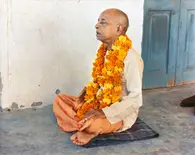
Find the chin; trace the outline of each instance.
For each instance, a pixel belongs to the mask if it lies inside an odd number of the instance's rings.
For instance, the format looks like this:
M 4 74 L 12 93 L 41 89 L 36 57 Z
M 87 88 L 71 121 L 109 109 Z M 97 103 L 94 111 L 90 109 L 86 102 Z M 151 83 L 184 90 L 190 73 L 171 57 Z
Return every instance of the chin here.
M 102 39 L 101 38 L 96 36 L 96 39 L 100 41 L 102 41 Z

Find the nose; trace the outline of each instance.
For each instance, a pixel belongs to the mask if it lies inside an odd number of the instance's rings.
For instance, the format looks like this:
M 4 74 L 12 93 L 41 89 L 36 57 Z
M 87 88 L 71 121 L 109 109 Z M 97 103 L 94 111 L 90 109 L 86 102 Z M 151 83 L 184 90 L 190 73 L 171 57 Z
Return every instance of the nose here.
M 99 28 L 99 24 L 97 23 L 95 26 L 96 30 L 97 29 Z

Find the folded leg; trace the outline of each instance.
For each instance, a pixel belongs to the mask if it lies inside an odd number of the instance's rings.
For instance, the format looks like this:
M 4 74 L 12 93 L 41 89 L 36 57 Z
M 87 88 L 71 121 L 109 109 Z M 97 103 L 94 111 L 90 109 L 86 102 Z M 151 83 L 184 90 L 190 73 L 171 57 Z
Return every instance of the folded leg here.
M 115 124 L 110 124 L 110 122 L 105 118 L 100 118 L 93 120 L 93 117 L 90 121 L 94 122 L 87 128 L 83 131 L 79 131 L 73 135 L 71 137 L 72 142 L 77 145 L 84 145 L 88 143 L 94 138 L 98 135 L 101 134 L 105 134 L 115 132 L 119 130 L 122 127 L 123 123 L 122 121 Z
M 62 130 L 66 132 L 72 132 L 77 130 L 77 123 L 79 119 L 78 119 L 76 115 L 76 111 L 74 110 L 77 105 L 76 98 L 65 94 L 59 94 L 61 95 L 57 95 L 53 103 L 53 110 L 55 117 L 56 115 L 57 123 Z

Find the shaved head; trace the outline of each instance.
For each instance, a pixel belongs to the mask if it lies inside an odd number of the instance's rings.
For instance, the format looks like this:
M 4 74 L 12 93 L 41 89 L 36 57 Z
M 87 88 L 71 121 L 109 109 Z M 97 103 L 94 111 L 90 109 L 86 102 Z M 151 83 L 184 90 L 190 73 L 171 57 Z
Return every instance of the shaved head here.
M 118 9 L 113 8 L 105 10 L 101 13 L 98 19 L 98 22 L 95 27 L 96 29 L 96 35 L 97 39 L 101 41 L 109 46 L 111 46 L 117 38 L 121 35 L 125 35 L 127 31 L 129 24 L 129 20 L 127 15 L 122 11 Z
M 109 14 L 113 17 L 113 19 L 117 25 L 118 24 L 123 25 L 125 29 L 125 34 L 129 26 L 129 20 L 127 14 L 120 10 L 115 8 L 110 8 L 112 9 L 108 9 L 102 12 L 103 15 L 103 13 L 106 14 L 104 13 Z

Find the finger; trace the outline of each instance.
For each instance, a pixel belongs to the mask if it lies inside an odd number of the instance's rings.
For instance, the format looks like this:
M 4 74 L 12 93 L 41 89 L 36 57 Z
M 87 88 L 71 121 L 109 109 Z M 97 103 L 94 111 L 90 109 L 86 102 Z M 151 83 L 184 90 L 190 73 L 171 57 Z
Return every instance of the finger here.
M 70 97 L 63 97 L 59 95 L 58 96 L 61 101 L 67 102 L 65 103 L 71 103 L 73 101 L 68 98 Z
M 85 123 L 84 124 L 79 130 L 80 131 L 82 131 L 87 128 L 92 124 L 94 120 L 92 119 L 89 120 Z
M 74 101 L 78 98 L 77 97 L 64 94 L 59 94 L 58 97 L 59 95 L 61 99 L 64 100 Z
M 77 130 L 79 131 L 82 127 L 84 125 L 81 125 L 77 124 Z
M 69 104 L 65 104 L 67 103 L 63 100 L 59 99 L 58 101 L 58 105 L 65 115 L 69 116 L 70 118 L 74 119 L 74 118 L 77 114 L 76 113 L 73 109 Z
M 92 123 L 93 122 L 89 122 L 85 123 L 80 129 L 79 127 L 79 131 L 82 131 L 89 127 Z
M 80 120 L 77 124 L 77 130 L 79 130 L 84 126 L 85 122 L 84 123 L 82 119 L 81 122 Z
M 74 96 L 70 96 L 69 98 L 74 101 L 75 101 L 79 98 L 75 96 Z
M 86 118 L 84 118 L 77 123 L 80 125 L 84 125 L 84 123 L 85 123 L 89 120 Z
M 76 114 L 74 117 L 74 120 L 77 122 L 81 121 L 80 120 L 77 116 Z
M 81 122 L 80 120 L 77 124 L 78 130 L 79 130 L 84 126 L 85 126 L 86 121 L 81 120 Z
M 76 109 L 77 110 L 82 107 L 83 103 L 80 102 L 77 106 Z
M 73 96 L 68 96 L 67 98 L 72 101 L 73 101 L 73 102 L 77 100 L 77 97 Z
M 85 115 L 84 118 L 85 119 L 89 120 L 90 119 L 96 116 L 94 113 L 89 113 Z

